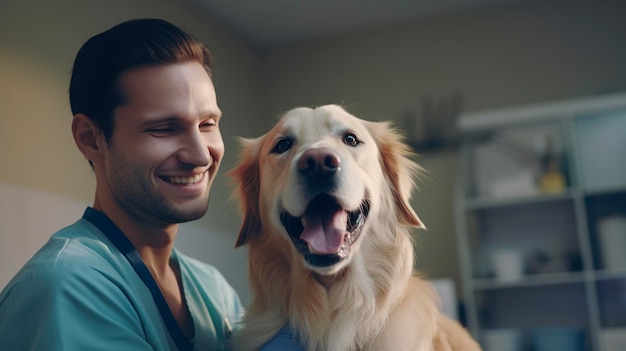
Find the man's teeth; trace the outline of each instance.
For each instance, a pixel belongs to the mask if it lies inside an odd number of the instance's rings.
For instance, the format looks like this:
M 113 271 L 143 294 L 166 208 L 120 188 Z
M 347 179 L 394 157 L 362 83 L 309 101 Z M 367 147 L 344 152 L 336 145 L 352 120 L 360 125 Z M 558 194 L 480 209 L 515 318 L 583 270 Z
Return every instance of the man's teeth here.
M 195 176 L 191 177 L 177 177 L 179 176 L 173 177 L 168 177 L 166 178 L 168 182 L 176 184 L 194 184 L 201 180 L 204 174 L 205 173 L 200 173 Z

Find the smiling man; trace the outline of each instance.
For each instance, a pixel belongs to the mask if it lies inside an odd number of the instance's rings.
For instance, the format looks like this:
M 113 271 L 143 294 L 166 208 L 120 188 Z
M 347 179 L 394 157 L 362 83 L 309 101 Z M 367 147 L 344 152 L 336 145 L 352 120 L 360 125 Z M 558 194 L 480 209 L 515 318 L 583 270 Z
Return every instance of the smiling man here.
M 242 313 L 238 295 L 215 268 L 184 255 L 173 247 L 180 223 L 198 219 L 207 211 L 210 190 L 224 153 L 224 146 L 219 126 L 221 116 L 211 76 L 212 59 L 207 48 L 181 29 L 163 20 L 147 19 L 125 22 L 89 39 L 79 51 L 74 63 L 70 88 L 70 101 L 73 115 L 72 132 L 77 146 L 94 169 L 96 180 L 95 201 L 76 223 L 55 233 L 44 247 L 25 265 L 0 294 L 0 350 L 227 350 L 232 327 Z

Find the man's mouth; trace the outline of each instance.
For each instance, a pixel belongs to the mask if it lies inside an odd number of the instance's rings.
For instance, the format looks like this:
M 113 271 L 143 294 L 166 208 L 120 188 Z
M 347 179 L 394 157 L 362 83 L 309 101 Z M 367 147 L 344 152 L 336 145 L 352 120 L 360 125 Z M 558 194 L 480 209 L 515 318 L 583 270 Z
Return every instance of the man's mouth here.
M 192 185 L 197 183 L 201 181 L 205 175 L 206 171 L 193 176 L 160 176 L 160 178 L 169 183 L 180 185 Z
M 334 265 L 348 256 L 351 246 L 357 240 L 366 221 L 369 212 L 370 204 L 366 198 L 356 211 L 347 211 L 342 208 L 334 197 L 324 194 L 316 197 L 309 204 L 304 214 L 300 217 L 294 217 L 283 209 L 280 215 L 280 219 L 296 248 L 310 265 L 321 267 L 328 267 Z

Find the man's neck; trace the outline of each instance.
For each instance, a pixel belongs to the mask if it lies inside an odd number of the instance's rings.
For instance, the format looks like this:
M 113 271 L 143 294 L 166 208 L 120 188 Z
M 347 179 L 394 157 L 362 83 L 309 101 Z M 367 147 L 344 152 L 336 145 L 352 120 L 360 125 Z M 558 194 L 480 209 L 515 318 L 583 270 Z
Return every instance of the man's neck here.
M 154 224 L 147 221 L 141 221 L 136 219 L 116 206 L 108 206 L 96 200 L 94 203 L 93 208 L 102 212 L 117 226 L 133 245 L 157 281 L 171 273 L 172 268 L 170 264 L 171 254 L 178 229 L 178 224 Z

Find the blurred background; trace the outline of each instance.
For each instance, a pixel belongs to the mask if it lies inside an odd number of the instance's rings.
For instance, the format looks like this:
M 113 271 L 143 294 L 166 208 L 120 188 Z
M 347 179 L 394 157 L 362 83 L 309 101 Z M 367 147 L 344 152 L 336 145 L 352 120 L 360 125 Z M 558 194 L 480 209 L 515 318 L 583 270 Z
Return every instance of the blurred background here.
M 71 116 L 67 92 L 72 62 L 78 49 L 88 38 L 124 20 L 157 16 L 187 29 L 210 47 L 215 57 L 214 78 L 219 104 L 224 114 L 222 130 L 227 149 L 220 175 L 213 188 L 209 213 L 201 220 L 183 225 L 176 245 L 181 251 L 217 266 L 248 303 L 246 249 L 233 249 L 241 219 L 235 202 L 229 197 L 233 189 L 223 175 L 234 165 L 237 154 L 236 136 L 255 137 L 267 131 L 284 111 L 294 107 L 338 103 L 362 119 L 394 121 L 407 135 L 429 177 L 421 180 L 413 204 L 429 230 L 416 233 L 417 266 L 427 277 L 441 282 L 454 312 L 481 339 L 491 337 L 492 350 L 521 350 L 507 346 L 541 350 L 529 341 L 544 332 L 582 330 L 581 350 L 612 350 L 610 343 L 624 338 L 626 318 L 626 277 L 620 265 L 607 267 L 596 228 L 609 213 L 621 218 L 626 215 L 624 157 L 624 117 L 613 114 L 603 123 L 578 120 L 579 116 L 626 108 L 621 91 L 626 92 L 626 2 L 618 0 L 586 1 L 540 0 L 392 0 L 385 1 L 225 0 L 61 0 L 50 2 L 27 0 L 0 0 L 0 288 L 56 230 L 77 220 L 93 199 L 94 175 L 74 145 L 70 131 Z M 593 180 L 589 189 L 576 175 L 586 169 L 573 159 L 595 161 L 594 151 L 576 146 L 601 141 L 605 132 L 616 142 L 602 149 L 613 156 L 607 163 L 593 164 L 598 174 L 614 173 L 614 178 Z M 492 261 L 504 255 L 504 263 L 523 255 L 522 272 L 498 277 Z M 558 310 L 544 310 L 519 319 L 511 318 L 534 306 L 552 306 L 564 296 L 574 296 L 571 303 Z M 550 223 L 529 241 L 518 240 L 528 222 Z M 550 250 L 537 250 L 536 242 L 556 231 L 565 231 L 563 239 L 551 239 Z M 556 170 L 556 177 L 537 183 L 548 170 Z M 501 238 L 497 235 L 513 223 L 518 228 Z M 546 315 L 555 316 L 563 311 L 577 310 L 544 323 Z M 527 206 L 547 215 L 548 219 L 538 218 Z M 603 295 L 617 305 L 602 305 Z M 595 97 L 610 96 L 610 100 L 595 101 Z M 602 171 L 605 164 L 619 166 Z M 526 341 L 518 341 L 521 330 Z

